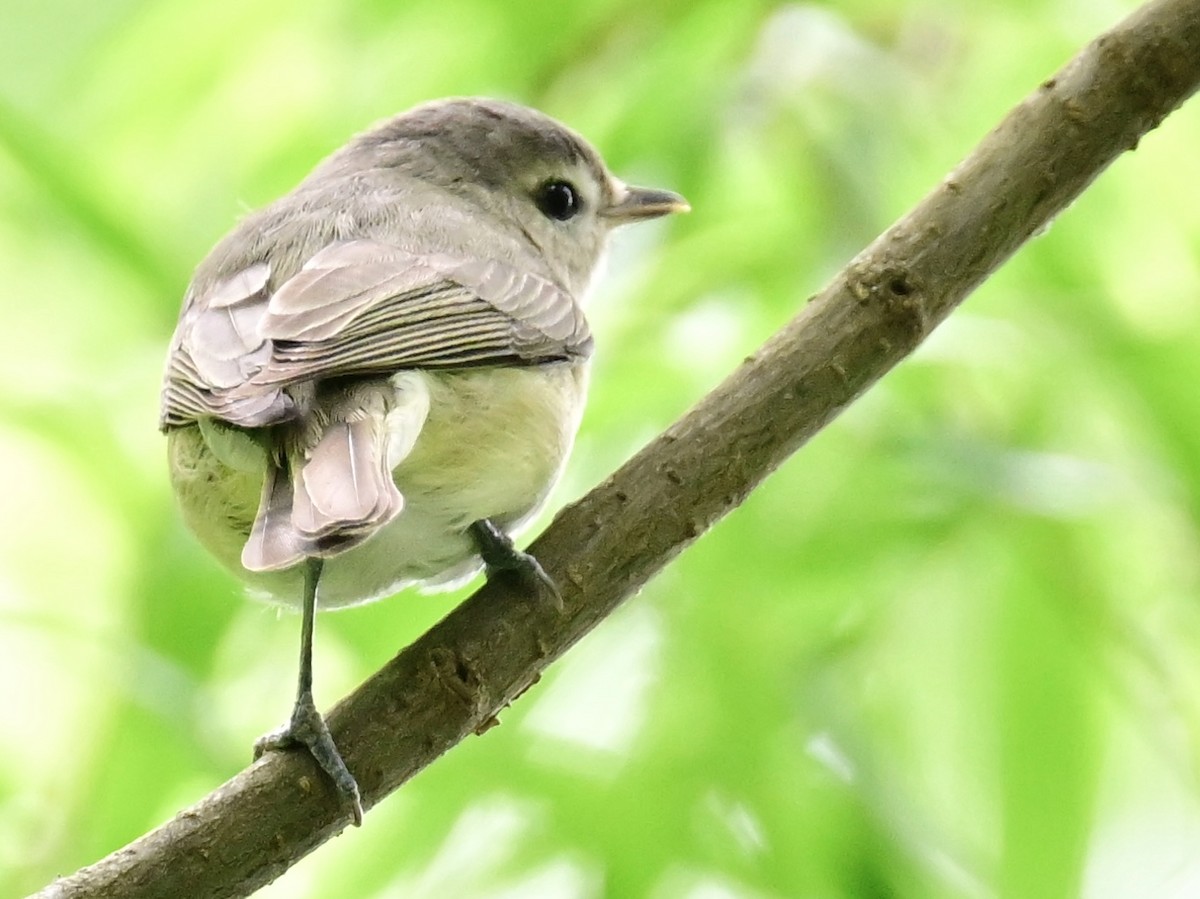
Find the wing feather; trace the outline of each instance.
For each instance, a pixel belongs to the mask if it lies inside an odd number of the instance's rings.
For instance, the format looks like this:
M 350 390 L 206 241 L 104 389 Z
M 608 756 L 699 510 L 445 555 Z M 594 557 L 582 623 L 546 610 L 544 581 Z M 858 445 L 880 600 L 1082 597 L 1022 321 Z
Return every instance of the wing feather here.
M 496 260 L 477 260 L 442 254 L 418 254 L 381 242 L 366 239 L 332 242 L 307 260 L 301 269 L 271 290 L 272 270 L 266 262 L 253 263 L 197 293 L 189 293 L 172 346 L 162 394 L 162 425 L 166 427 L 211 415 L 244 427 L 260 427 L 295 416 L 298 402 L 286 388 L 327 378 L 377 375 L 415 368 L 449 368 L 493 364 L 533 364 L 588 355 L 592 336 L 575 299 L 549 279 Z

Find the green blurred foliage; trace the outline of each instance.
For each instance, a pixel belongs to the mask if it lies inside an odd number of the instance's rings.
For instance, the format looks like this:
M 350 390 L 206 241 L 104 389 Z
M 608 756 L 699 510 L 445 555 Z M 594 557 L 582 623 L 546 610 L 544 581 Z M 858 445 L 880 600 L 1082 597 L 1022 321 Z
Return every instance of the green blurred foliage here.
M 988 283 L 922 347 L 553 670 L 483 738 L 469 740 L 261 894 L 268 897 L 1072 897 L 1200 897 L 1200 202 L 1200 107 L 1173 115 Z M 276 197 L 353 132 L 423 99 L 450 94 L 496 94 L 538 106 L 584 132 L 626 178 L 682 190 L 694 214 L 622 235 L 591 311 L 599 345 L 593 397 L 560 502 L 581 494 L 718 381 L 883 228 L 920 198 L 1009 108 L 1133 2 L 878 0 L 805 5 L 719 0 L 632 2 L 308 0 L 249 2 L 8 0 L 0 33 L 0 462 L 7 473 L 0 553 L 0 671 L 7 724 L 0 730 L 0 895 L 19 895 L 121 846 L 204 794 L 247 763 L 252 740 L 284 718 L 293 687 L 298 621 L 250 603 L 183 530 L 169 494 L 156 418 L 160 363 L 190 269 L 242 212 Z M 318 621 L 318 701 L 330 704 L 451 607 L 453 597 L 412 594 Z

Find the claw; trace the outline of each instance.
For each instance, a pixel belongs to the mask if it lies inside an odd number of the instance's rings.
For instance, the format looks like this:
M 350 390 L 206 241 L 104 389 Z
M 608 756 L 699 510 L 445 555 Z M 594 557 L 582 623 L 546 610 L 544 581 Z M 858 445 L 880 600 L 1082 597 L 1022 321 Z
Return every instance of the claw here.
M 363 810 L 359 788 L 355 779 L 348 769 L 333 741 L 326 722 L 315 706 L 311 693 L 303 693 L 297 698 L 290 721 L 282 727 L 260 738 L 254 745 L 254 759 L 258 759 L 267 751 L 280 751 L 302 746 L 306 748 L 325 773 L 330 777 L 343 800 L 350 807 L 355 825 L 361 826 L 363 819 Z
M 548 595 L 559 612 L 564 611 L 564 603 L 557 585 L 534 556 L 516 548 L 511 538 L 488 519 L 481 519 L 470 526 L 470 531 L 478 545 L 488 578 L 507 572 L 515 574 L 531 591 L 541 595 Z

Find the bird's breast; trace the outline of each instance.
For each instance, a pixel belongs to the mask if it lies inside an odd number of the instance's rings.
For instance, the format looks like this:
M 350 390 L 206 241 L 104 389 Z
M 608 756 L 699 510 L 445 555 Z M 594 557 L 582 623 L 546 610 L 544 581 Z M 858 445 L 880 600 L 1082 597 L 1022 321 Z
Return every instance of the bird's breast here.
M 445 513 L 449 527 L 461 529 L 482 518 L 493 518 L 502 526 L 516 523 L 539 508 L 560 473 L 573 442 L 583 408 L 587 374 L 586 364 L 561 363 L 537 366 L 485 369 L 440 373 L 423 373 L 429 395 L 429 412 L 412 450 L 393 471 L 407 507 Z

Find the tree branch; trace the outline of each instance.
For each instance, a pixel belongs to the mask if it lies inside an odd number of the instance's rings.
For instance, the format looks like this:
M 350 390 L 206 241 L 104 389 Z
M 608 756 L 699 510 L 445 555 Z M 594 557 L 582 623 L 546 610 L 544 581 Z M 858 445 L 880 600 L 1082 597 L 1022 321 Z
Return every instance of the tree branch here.
M 701 402 L 591 493 L 562 511 L 531 550 L 562 587 L 565 613 L 510 593 L 499 582 L 486 585 L 337 706 L 329 723 L 369 808 L 470 733 L 481 732 L 557 658 L 746 495 L 781 462 L 915 347 L 977 284 L 1076 197 L 1104 167 L 1153 128 L 1200 84 L 1200 0 L 1155 0 L 1094 42 L 1012 111 L 916 208 L 868 247 L 788 324 Z M 347 814 L 328 784 L 305 753 L 270 754 L 168 823 L 101 861 L 47 887 L 37 897 L 228 897 L 249 895 L 348 824 Z

